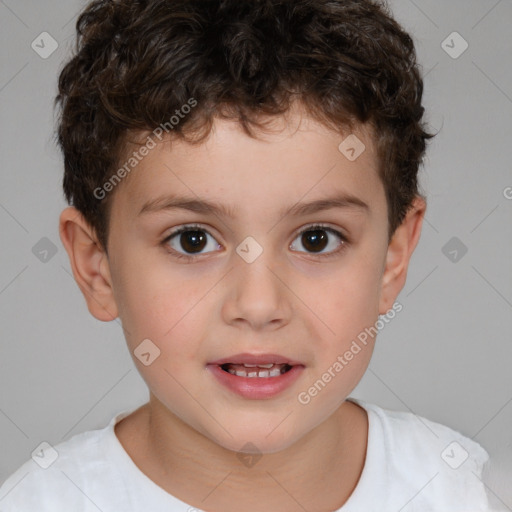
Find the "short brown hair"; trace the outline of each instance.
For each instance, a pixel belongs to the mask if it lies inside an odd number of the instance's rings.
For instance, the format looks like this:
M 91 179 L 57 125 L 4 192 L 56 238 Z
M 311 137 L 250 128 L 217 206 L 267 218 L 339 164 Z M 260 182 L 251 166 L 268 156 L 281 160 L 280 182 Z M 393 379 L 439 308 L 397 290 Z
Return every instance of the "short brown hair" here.
M 238 120 L 247 134 L 253 136 L 251 125 L 260 127 L 262 118 L 287 113 L 293 101 L 299 100 L 313 118 L 336 130 L 367 122 L 372 126 L 379 158 L 379 173 L 387 193 L 389 238 L 402 221 L 418 191 L 417 174 L 429 138 L 422 121 L 424 110 L 422 106 L 423 82 L 417 65 L 413 40 L 392 17 L 385 3 L 369 0 L 97 0 L 90 3 L 78 18 L 76 52 L 60 73 L 56 104 L 60 106 L 58 140 L 63 152 L 65 168 L 63 184 L 66 199 L 79 210 L 94 229 L 102 246 L 107 247 L 110 196 L 98 201 L 94 193 L 114 172 L 122 157 L 122 148 L 129 134 L 150 130 L 169 121 L 170 116 L 193 98 L 197 105 L 172 128 L 173 136 L 200 143 L 209 133 L 216 116 Z

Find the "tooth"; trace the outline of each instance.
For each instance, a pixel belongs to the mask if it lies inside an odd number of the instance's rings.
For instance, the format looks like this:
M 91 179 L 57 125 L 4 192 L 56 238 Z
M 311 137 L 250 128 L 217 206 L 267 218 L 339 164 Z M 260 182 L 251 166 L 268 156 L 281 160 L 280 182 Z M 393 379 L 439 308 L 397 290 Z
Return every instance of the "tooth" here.
M 271 364 L 259 364 L 258 366 L 261 368 L 269 369 L 273 367 L 274 365 L 274 363 L 269 363 Z
M 249 372 L 244 370 L 229 368 L 227 370 L 230 374 L 235 375 L 239 377 L 250 378 L 268 378 L 281 376 L 280 375 L 285 372 L 282 371 L 284 367 L 280 367 L 276 368 L 255 371 L 251 371 Z M 274 366 L 274 364 L 271 365 Z
M 258 366 L 257 364 L 245 364 L 244 362 L 243 366 L 247 368 L 254 368 Z

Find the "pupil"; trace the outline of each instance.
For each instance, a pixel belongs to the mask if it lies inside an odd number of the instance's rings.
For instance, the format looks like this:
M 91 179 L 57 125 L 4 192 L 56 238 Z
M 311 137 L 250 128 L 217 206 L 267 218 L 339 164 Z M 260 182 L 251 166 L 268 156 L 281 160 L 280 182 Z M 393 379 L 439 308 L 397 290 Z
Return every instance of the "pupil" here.
M 327 243 L 327 238 L 326 234 L 324 230 L 316 230 L 312 231 L 309 231 L 303 234 L 302 238 L 302 242 L 304 246 L 309 250 L 313 251 L 321 251 L 326 247 Z
M 183 248 L 188 252 L 198 252 L 202 250 L 206 244 L 206 237 L 203 232 L 199 231 L 188 231 L 181 234 L 180 238 L 180 242 Z

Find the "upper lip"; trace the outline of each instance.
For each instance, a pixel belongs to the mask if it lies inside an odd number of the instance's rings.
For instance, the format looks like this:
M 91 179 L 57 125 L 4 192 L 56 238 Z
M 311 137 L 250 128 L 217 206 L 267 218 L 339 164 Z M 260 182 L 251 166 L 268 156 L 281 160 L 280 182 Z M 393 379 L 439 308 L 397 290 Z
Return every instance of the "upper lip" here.
M 283 355 L 273 354 L 260 354 L 240 353 L 210 362 L 211 365 L 238 364 L 268 364 L 272 363 L 277 364 L 287 364 L 291 366 L 303 364 Z

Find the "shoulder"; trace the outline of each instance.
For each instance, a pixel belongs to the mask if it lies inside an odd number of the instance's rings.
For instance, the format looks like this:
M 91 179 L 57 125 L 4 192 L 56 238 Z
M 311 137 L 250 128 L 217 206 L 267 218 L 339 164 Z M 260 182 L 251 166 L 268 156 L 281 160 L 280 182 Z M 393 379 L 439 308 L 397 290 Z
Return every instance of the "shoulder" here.
M 90 496 L 102 495 L 97 492 L 111 481 L 111 467 L 108 463 L 109 444 L 115 421 L 127 413 L 120 413 L 113 418 L 107 427 L 75 435 L 70 439 L 54 446 L 47 443 L 42 444 L 32 457 L 7 478 L 0 488 L 0 509 L 4 512 L 27 512 L 37 510 L 41 512 L 65 510 L 96 511 L 102 505 L 94 503 Z
M 452 512 L 464 510 L 466 512 L 488 510 L 487 498 L 482 478 L 483 471 L 489 460 L 487 452 L 476 442 L 453 429 L 410 412 L 393 411 L 382 408 L 376 405 L 357 400 L 356 402 L 367 410 L 370 427 L 368 447 L 369 457 L 378 451 L 384 460 L 389 481 L 390 495 L 397 496 L 395 504 L 399 508 L 405 506 L 404 511 L 435 510 L 441 512 L 445 510 Z M 404 499 L 409 495 L 410 502 Z M 381 448 L 375 445 L 382 443 Z
M 478 470 L 488 461 L 489 456 L 482 446 L 475 441 L 465 436 L 461 433 L 447 426 L 430 420 L 412 412 L 394 411 L 388 410 L 375 405 L 367 404 L 378 420 L 385 436 L 390 443 L 389 447 L 395 454 L 408 454 L 415 453 L 424 460 L 435 461 L 436 465 L 440 461 L 452 469 L 459 468 L 465 466 L 469 469 Z

